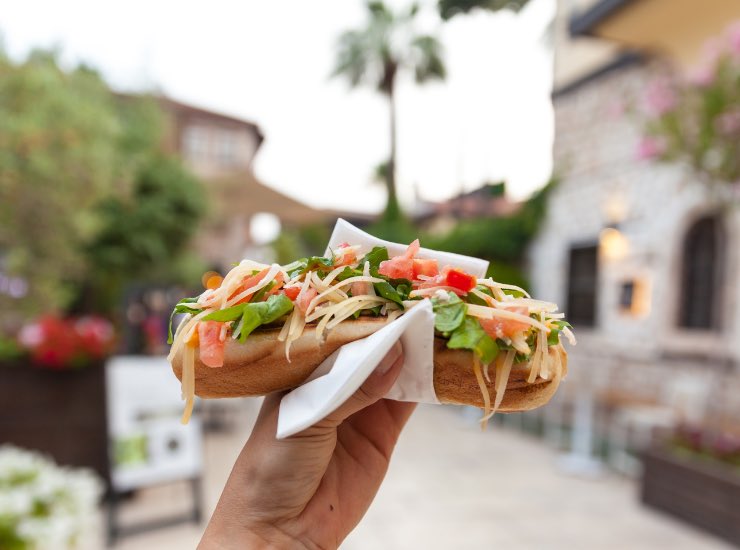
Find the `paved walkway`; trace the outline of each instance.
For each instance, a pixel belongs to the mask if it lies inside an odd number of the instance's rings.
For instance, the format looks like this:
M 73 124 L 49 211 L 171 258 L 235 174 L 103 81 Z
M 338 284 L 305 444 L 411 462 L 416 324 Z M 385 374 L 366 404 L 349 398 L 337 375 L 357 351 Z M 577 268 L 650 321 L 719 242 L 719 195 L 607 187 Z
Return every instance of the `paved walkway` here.
M 426 406 L 416 412 L 400 441 L 387 478 L 368 514 L 343 545 L 344 550 L 397 549 L 573 549 L 722 549 L 730 547 L 716 539 L 641 506 L 633 483 L 616 477 L 608 477 L 597 481 L 572 478 L 559 473 L 555 465 L 557 454 L 540 442 L 514 432 L 496 428 L 482 434 L 477 426 L 454 408 Z M 252 401 L 242 427 L 233 435 L 210 435 L 206 442 L 206 476 L 205 499 L 210 514 L 254 418 L 257 402 Z M 157 549 L 162 550 L 195 548 L 203 527 L 184 525 L 151 533 L 125 538 L 116 546 L 117 550 Z M 143 493 L 129 505 L 128 519 L 136 519 L 169 510 L 186 501 L 185 487 L 171 487 Z

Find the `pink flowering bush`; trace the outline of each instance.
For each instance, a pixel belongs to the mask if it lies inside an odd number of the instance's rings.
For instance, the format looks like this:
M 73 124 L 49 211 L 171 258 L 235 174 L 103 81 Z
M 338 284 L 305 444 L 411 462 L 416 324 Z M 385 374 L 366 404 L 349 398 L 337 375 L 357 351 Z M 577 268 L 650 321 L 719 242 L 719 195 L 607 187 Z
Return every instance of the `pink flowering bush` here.
M 100 317 L 90 316 L 75 318 L 61 318 L 48 315 L 24 326 L 17 337 L 22 350 L 28 354 L 35 365 L 55 370 L 64 370 L 82 367 L 106 357 L 113 351 L 114 335 L 113 327 L 107 320 Z
M 740 438 L 737 434 L 733 434 L 725 431 L 708 429 L 697 426 L 681 425 L 674 432 L 671 442 L 674 449 L 697 456 L 722 462 L 734 466 L 740 467 Z
M 687 163 L 706 181 L 740 185 L 740 20 L 729 27 L 721 37 L 712 40 L 705 45 L 703 62 L 682 78 L 675 75 L 663 75 L 649 83 L 644 92 L 640 106 L 643 124 L 643 137 L 637 146 L 636 155 L 640 160 L 653 159 L 662 161 Z

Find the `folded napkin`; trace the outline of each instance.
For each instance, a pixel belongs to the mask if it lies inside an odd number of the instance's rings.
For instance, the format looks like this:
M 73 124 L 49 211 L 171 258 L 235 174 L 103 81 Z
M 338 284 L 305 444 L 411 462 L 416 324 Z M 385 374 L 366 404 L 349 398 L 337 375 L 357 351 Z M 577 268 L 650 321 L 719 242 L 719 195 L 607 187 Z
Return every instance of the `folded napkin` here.
M 331 413 L 349 398 L 371 374 L 396 341 L 400 339 L 404 350 L 404 364 L 398 379 L 386 397 L 395 400 L 439 404 L 433 385 L 434 314 L 429 300 L 422 300 L 399 317 L 368 337 L 345 345 L 337 350 L 320 365 L 306 382 L 283 397 L 280 406 L 277 433 L 278 438 L 289 437 L 311 426 Z M 344 220 L 338 219 L 327 248 L 327 254 L 344 242 L 354 245 L 362 245 L 358 258 L 376 246 L 386 246 L 391 257 L 402 254 L 408 245 L 388 242 L 374 237 L 360 230 Z M 451 253 L 434 251 L 422 248 L 416 257 L 437 259 L 440 267 L 447 265 L 458 267 L 478 277 L 484 277 L 489 263 L 479 259 Z

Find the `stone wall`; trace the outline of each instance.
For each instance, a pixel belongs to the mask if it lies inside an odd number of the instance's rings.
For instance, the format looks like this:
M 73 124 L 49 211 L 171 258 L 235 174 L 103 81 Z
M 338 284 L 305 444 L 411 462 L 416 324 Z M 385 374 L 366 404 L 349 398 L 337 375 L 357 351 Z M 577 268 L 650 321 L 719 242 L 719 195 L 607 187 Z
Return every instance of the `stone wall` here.
M 675 369 L 705 372 L 723 387 L 727 376 L 736 376 L 740 362 L 740 257 L 740 206 L 729 207 L 693 178 L 689 169 L 679 166 L 636 160 L 635 150 L 639 138 L 638 125 L 627 107 L 660 66 L 656 63 L 632 65 L 612 72 L 554 99 L 555 124 L 554 169 L 561 182 L 551 195 L 547 215 L 540 233 L 528 251 L 529 274 L 536 297 L 567 304 L 568 251 L 574 244 L 597 243 L 604 227 L 615 223 L 629 245 L 627 253 L 619 260 L 600 259 L 596 327 L 575 329 L 580 344 L 571 351 L 571 378 L 589 377 L 595 385 L 609 385 L 616 372 L 626 372 L 624 383 L 638 389 L 647 373 L 659 380 Z M 688 331 L 677 328 L 682 241 L 687 228 L 701 215 L 723 209 L 727 237 L 722 330 L 717 332 Z M 639 316 L 620 311 L 618 301 L 621 282 L 633 279 L 644 281 L 650 289 L 649 311 Z M 740 412 L 740 396 L 733 402 Z

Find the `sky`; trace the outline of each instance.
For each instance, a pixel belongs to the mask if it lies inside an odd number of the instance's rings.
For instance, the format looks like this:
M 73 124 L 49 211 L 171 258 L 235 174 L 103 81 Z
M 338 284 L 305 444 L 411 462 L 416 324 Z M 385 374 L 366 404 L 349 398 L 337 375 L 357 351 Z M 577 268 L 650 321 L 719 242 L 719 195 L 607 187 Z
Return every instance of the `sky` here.
M 67 65 L 83 61 L 97 68 L 114 88 L 121 91 L 156 90 L 184 102 L 257 122 L 266 138 L 254 164 L 257 176 L 266 184 L 316 207 L 378 212 L 385 202 L 384 190 L 372 181 L 373 168 L 389 156 L 388 109 L 385 100 L 370 89 L 350 89 L 346 81 L 330 78 L 334 63 L 337 37 L 344 30 L 361 26 L 365 18 L 364 3 L 358 0 L 301 1 L 213 0 L 207 3 L 193 0 L 137 0 L 102 2 L 94 0 L 28 0 L 5 3 L 0 13 L 0 32 L 9 55 L 19 60 L 33 47 L 57 47 Z M 521 199 L 545 183 L 550 174 L 553 125 L 550 98 L 553 62 L 543 36 L 555 9 L 553 0 L 533 0 L 521 14 L 476 12 L 442 23 L 431 0 L 422 3 L 419 29 L 437 33 L 444 45 L 448 76 L 445 82 L 416 86 L 409 77 L 402 78 L 398 88 L 398 182 L 400 199 L 407 208 L 413 208 L 417 196 L 427 200 L 442 200 L 490 181 L 507 179 L 511 196 Z M 388 0 L 398 10 L 408 5 L 405 0 Z

